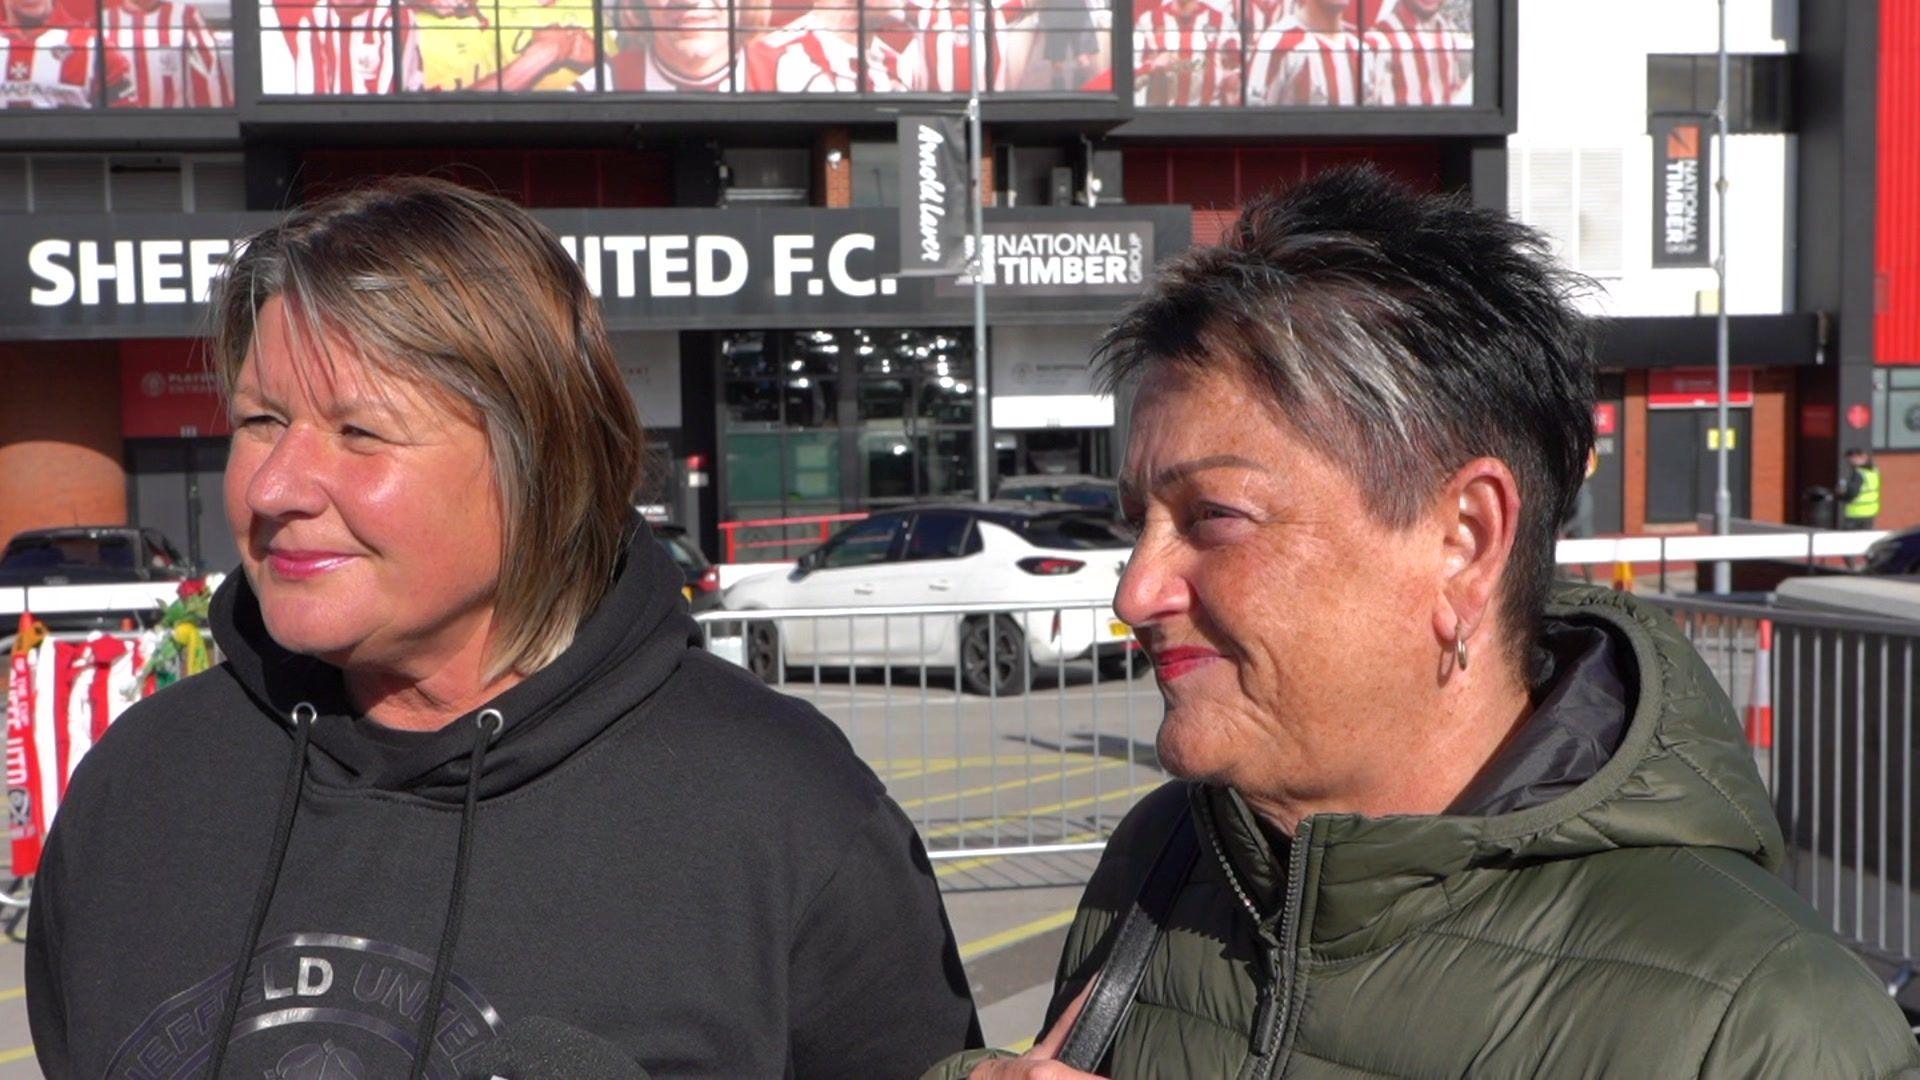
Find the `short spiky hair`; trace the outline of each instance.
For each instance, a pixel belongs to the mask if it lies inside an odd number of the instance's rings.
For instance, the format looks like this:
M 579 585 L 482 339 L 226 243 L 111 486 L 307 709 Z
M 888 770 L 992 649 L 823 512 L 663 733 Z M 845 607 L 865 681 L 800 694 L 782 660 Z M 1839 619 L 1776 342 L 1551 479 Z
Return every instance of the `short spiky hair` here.
M 1555 265 L 1540 234 L 1495 211 L 1474 208 L 1458 196 L 1417 195 L 1369 166 L 1333 170 L 1250 204 L 1218 245 L 1193 249 L 1162 267 L 1152 287 L 1104 337 L 1095 361 L 1109 391 L 1158 368 L 1199 369 L 1238 363 L 1296 429 L 1351 475 L 1371 516 L 1389 527 L 1409 527 L 1428 506 L 1443 480 L 1476 456 L 1505 461 L 1517 479 L 1522 505 L 1513 558 L 1503 582 L 1502 621 L 1520 671 L 1537 633 L 1552 576 L 1554 541 L 1580 486 L 1594 436 L 1592 359 L 1584 321 L 1570 303 L 1583 281 Z

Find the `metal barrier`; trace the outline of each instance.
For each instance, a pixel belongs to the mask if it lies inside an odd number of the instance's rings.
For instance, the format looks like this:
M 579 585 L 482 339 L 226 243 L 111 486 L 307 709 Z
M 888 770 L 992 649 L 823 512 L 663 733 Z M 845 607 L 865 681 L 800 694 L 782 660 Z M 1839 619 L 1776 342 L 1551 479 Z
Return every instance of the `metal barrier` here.
M 967 860 L 1030 854 L 1097 851 L 1133 803 L 1168 779 L 1155 757 L 1153 742 L 1162 704 L 1137 644 L 1104 601 L 1039 604 L 983 604 L 709 612 L 698 615 L 708 649 L 741 662 L 830 714 L 917 826 L 932 859 Z M 1052 691 L 1044 700 L 1029 690 Z
M 1915 725 L 1920 711 L 1920 623 L 1665 596 L 1648 598 L 1671 613 L 1717 677 L 1741 717 L 1788 842 L 1786 878 L 1828 921 L 1836 933 L 1882 953 L 1912 958 L 1920 898 L 1912 891 L 1920 846 L 1915 819 Z

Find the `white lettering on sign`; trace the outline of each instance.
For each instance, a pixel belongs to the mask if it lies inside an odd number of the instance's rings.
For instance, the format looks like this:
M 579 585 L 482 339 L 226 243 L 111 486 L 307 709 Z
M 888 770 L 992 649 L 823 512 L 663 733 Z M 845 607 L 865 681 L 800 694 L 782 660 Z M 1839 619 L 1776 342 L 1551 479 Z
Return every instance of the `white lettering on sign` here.
M 123 240 L 110 241 L 43 239 L 29 246 L 27 262 L 32 281 L 28 300 L 36 307 L 55 307 L 78 301 L 81 305 L 98 306 L 107 300 L 105 285 L 111 284 L 111 302 L 117 305 L 170 305 L 206 302 L 236 245 L 232 240 L 181 239 Z
M 1664 241 L 1668 254 L 1691 254 L 1698 250 L 1700 176 L 1698 158 L 1670 159 L 1666 164 L 1664 210 Z
M 917 224 L 921 254 L 924 261 L 935 264 L 942 260 L 941 226 L 947 213 L 947 185 L 940 179 L 938 154 L 945 142 L 942 133 L 930 125 L 922 124 L 919 128 L 917 151 Z
M 696 270 L 695 287 L 698 295 L 715 297 L 732 295 L 740 291 L 747 279 L 749 270 L 749 258 L 746 248 L 739 241 L 727 236 L 700 236 L 695 243 L 695 256 Z M 727 267 L 724 275 L 718 270 L 723 259 Z
M 829 251 L 827 268 L 829 281 L 837 291 L 852 297 L 866 297 L 875 294 L 877 286 L 874 279 L 854 277 L 848 270 L 848 260 L 855 251 L 873 251 L 875 246 L 875 238 L 871 234 L 855 233 L 844 236 L 837 240 Z
M 685 297 L 692 294 L 692 281 L 679 279 L 690 270 L 690 259 L 685 253 L 689 245 L 689 237 L 685 235 L 653 237 L 650 261 L 650 278 L 651 294 L 656 297 Z
M 773 270 L 774 294 L 779 297 L 793 296 L 795 275 L 813 270 L 814 262 L 810 256 L 802 253 L 811 249 L 815 239 L 809 234 L 778 234 L 773 237 L 774 259 Z
M 72 274 L 61 260 L 69 257 L 72 245 L 65 240 L 50 239 L 40 241 L 31 246 L 28 255 L 29 271 L 41 283 L 30 288 L 30 302 L 35 306 L 60 306 L 71 301 L 75 293 L 75 282 Z
M 987 285 L 1029 287 L 1127 286 L 1143 284 L 1146 272 L 1142 237 L 1131 231 L 1079 231 L 991 233 L 986 238 Z M 964 275 L 961 283 L 971 283 Z

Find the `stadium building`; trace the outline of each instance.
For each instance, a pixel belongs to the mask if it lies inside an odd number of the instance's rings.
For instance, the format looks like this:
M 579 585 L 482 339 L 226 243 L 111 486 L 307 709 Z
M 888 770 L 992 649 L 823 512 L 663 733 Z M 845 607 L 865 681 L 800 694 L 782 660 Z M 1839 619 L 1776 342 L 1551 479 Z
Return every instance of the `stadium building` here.
M 238 239 L 300 201 L 396 172 L 433 172 L 505 194 L 537 210 L 580 260 L 602 300 L 628 380 L 670 473 L 652 494 L 720 554 L 719 522 L 833 514 L 974 491 L 971 287 L 949 274 L 904 273 L 901 118 L 934 117 L 956 128 L 973 69 L 971 19 L 982 19 L 990 429 L 995 475 L 1112 471 L 1117 438 L 1114 402 L 1092 393 L 1083 361 L 1102 326 L 1165 255 L 1216 236 L 1249 197 L 1339 163 L 1370 160 L 1415 184 L 1514 211 L 1550 232 L 1570 260 L 1605 284 L 1606 448 L 1602 528 L 1683 527 L 1700 507 L 1661 486 L 1685 457 L 1655 394 L 1686 391 L 1712 342 L 1698 264 L 1655 266 L 1651 149 L 1658 112 L 1700 102 L 1673 96 L 1712 40 L 1707 16 L 1652 35 L 1674 6 L 1641 0 L 1606 10 L 1608 56 L 1549 0 L 431 0 L 0 0 L 9 57 L 0 127 L 0 537 L 31 526 L 126 521 L 158 527 L 210 566 L 235 559 L 219 505 L 225 423 L 199 357 L 206 293 Z M 1889 518 L 1920 515 L 1902 496 L 1894 416 L 1908 383 L 1876 353 L 1874 297 L 1878 161 L 1874 63 L 1912 0 L 1886 0 L 1886 31 L 1864 6 L 1736 0 L 1745 99 L 1754 104 L 1735 137 L 1736 260 L 1759 243 L 1765 267 L 1738 270 L 1728 288 L 1742 382 L 1743 513 L 1791 520 L 1804 485 L 1831 480 L 1857 406 L 1887 453 Z M 1711 192 L 1702 175 L 1695 192 L 1703 241 Z M 1588 91 L 1554 81 L 1590 62 Z

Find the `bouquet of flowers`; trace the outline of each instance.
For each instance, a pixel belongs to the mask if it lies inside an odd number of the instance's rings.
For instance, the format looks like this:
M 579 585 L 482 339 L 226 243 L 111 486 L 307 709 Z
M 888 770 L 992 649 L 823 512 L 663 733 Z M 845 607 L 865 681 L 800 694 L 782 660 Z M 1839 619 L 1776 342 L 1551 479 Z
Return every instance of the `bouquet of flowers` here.
M 207 579 L 193 579 L 180 583 L 175 599 L 163 606 L 157 627 L 148 633 L 147 659 L 135 681 L 135 692 L 148 688 L 150 678 L 152 690 L 162 688 L 178 680 L 205 670 L 212 665 L 205 628 L 208 619 L 212 593 Z

